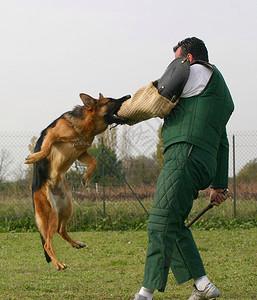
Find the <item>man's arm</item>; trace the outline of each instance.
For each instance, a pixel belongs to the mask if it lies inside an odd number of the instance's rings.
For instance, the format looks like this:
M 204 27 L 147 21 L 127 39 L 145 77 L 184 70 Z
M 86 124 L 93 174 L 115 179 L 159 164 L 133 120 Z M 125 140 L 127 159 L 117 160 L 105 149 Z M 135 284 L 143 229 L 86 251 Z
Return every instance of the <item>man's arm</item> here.
M 228 186 L 228 174 L 229 152 L 229 144 L 228 142 L 226 130 L 225 130 L 222 136 L 217 155 L 217 167 L 215 176 L 211 184 L 210 200 L 214 205 L 218 205 L 225 201 L 227 197 L 227 193 L 225 192 Z

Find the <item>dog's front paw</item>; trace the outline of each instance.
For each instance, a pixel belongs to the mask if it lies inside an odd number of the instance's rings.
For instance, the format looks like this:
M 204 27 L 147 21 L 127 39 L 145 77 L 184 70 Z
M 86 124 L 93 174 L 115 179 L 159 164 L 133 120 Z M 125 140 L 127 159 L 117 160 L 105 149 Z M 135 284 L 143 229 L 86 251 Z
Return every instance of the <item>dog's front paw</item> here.
M 32 154 L 28 156 L 27 156 L 24 163 L 27 164 L 31 164 L 35 162 L 35 157 L 34 159 L 33 154 Z
M 41 160 L 45 158 L 46 156 L 45 152 L 41 151 L 39 152 L 33 153 L 28 156 L 25 161 L 25 164 L 32 164 Z

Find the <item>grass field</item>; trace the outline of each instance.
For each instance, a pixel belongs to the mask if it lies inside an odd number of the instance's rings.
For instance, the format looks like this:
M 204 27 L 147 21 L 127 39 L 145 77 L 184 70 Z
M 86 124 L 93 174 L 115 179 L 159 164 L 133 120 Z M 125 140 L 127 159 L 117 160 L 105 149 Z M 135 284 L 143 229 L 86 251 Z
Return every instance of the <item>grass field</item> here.
M 147 237 L 145 231 L 136 231 L 114 232 L 106 232 L 78 232 L 71 234 L 77 239 L 87 242 L 89 248 L 78 250 L 72 249 L 69 245 L 58 237 L 55 238 L 54 243 L 58 257 L 68 265 L 68 269 L 60 273 L 44 261 L 43 253 L 38 233 L 0 233 L 0 299 L 52 299 L 56 300 L 63 299 L 109 299 L 122 300 L 131 299 L 140 286 L 143 274 L 145 253 Z M 222 291 L 224 296 L 220 299 L 250 300 L 257 299 L 257 228 L 247 229 L 223 230 L 204 231 L 194 230 L 194 235 L 204 260 L 208 274 Z M 170 274 L 169 282 L 165 293 L 156 293 L 154 300 L 162 299 L 179 300 L 187 299 L 191 291 L 192 282 L 179 286 L 175 284 L 172 274 Z

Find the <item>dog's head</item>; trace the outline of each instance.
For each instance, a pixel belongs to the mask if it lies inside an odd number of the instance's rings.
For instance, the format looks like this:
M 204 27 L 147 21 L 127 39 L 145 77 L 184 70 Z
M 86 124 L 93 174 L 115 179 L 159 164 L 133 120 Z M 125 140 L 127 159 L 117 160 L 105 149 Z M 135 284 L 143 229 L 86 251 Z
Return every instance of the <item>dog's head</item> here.
M 125 101 L 132 97 L 129 95 L 127 95 L 117 99 L 104 97 L 100 92 L 99 97 L 99 99 L 96 99 L 86 94 L 82 93 L 81 92 L 80 97 L 86 109 L 95 113 L 100 117 L 103 117 L 106 124 L 114 124 L 112 123 L 120 124 L 124 124 L 124 120 L 118 117 L 117 113 L 121 106 L 124 101 Z

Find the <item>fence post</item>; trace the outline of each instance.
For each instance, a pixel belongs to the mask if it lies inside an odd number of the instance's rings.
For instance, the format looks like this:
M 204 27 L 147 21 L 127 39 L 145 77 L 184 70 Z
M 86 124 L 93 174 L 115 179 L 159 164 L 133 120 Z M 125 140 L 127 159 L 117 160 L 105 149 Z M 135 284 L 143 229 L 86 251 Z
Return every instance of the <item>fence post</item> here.
M 105 182 L 104 179 L 102 184 L 103 194 L 102 192 L 103 200 L 103 215 L 105 219 L 106 216 L 106 202 L 105 197 L 106 199 L 105 188 Z M 104 141 L 102 137 L 101 139 L 101 148 L 102 146 L 101 152 L 101 156 L 104 157 Z M 104 178 L 105 174 L 105 166 L 103 161 L 101 164 L 102 167 L 101 170 L 102 171 L 101 178 Z
M 234 194 L 233 199 L 233 215 L 235 219 L 236 217 L 236 213 L 237 215 L 236 208 L 237 197 L 236 180 L 236 166 L 235 149 L 235 136 L 233 133 L 233 196 Z

